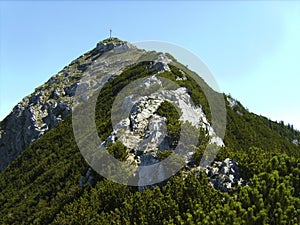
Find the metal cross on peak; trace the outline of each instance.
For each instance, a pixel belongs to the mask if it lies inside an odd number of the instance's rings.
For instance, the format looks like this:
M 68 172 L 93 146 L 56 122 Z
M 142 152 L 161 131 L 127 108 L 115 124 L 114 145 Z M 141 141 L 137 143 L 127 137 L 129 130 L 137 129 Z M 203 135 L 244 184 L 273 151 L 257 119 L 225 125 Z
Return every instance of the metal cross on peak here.
M 110 29 L 110 40 L 112 38 L 111 33 L 112 35 L 112 29 Z

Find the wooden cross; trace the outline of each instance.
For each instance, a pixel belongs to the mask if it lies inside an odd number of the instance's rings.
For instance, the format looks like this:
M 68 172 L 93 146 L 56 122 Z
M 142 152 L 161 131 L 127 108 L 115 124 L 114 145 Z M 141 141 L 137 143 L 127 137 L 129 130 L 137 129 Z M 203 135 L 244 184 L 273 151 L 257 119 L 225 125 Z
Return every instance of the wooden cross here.
M 111 40 L 111 35 L 112 31 L 110 28 L 110 38 Z

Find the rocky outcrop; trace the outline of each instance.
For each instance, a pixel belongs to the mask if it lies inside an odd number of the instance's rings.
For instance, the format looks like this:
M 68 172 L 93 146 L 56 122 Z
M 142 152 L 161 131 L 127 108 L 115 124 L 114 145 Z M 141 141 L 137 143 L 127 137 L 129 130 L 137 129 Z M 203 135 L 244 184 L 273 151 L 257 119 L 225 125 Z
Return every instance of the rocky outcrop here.
M 227 100 L 229 104 L 230 107 L 233 108 L 238 105 L 238 104 L 237 100 L 236 100 L 229 95 L 228 97 L 227 95 Z
M 207 131 L 207 135 L 210 136 L 210 144 L 215 144 L 219 146 L 224 146 L 223 140 L 215 134 L 214 130 L 208 121 L 201 107 L 194 105 L 186 88 L 178 86 L 166 90 L 164 80 L 155 75 L 138 82 L 140 86 L 125 87 L 122 91 L 126 93 L 129 91 L 134 94 L 129 94 L 121 101 L 117 112 L 119 120 L 112 123 L 114 129 L 108 138 L 102 142 L 100 148 L 103 149 L 111 142 L 120 141 L 128 148 L 128 155 L 127 162 L 137 167 L 155 164 L 160 161 L 158 157 L 158 152 L 166 150 L 175 150 L 174 146 L 169 143 L 166 138 L 168 134 L 166 126 L 167 122 L 167 118 L 158 115 L 157 111 L 162 102 L 167 101 L 172 102 L 179 108 L 180 114 L 179 120 L 183 123 L 188 123 L 196 129 L 202 128 Z M 145 182 L 145 179 L 151 179 L 152 176 L 148 175 L 149 171 L 145 170 L 139 172 L 139 179 L 140 183 L 150 183 L 152 182 Z M 184 158 L 187 164 L 191 163 L 193 150 L 180 153 Z M 158 164 L 155 173 L 158 177 L 163 177 L 164 169 Z M 182 140 L 180 150 L 185 149 L 184 145 L 191 145 L 192 143 L 186 143 Z M 194 138 L 190 136 L 188 138 L 198 140 L 197 131 Z M 165 65 L 163 68 L 168 69 Z M 115 114 L 113 109 L 112 115 Z M 131 89 L 126 91 L 126 88 Z M 118 102 L 120 100 L 114 100 Z M 189 133 L 188 135 L 194 135 Z
M 292 140 L 292 143 L 298 146 L 299 146 L 299 141 L 297 139 L 293 139 L 295 140 Z
M 56 86 L 55 84 L 51 84 L 51 80 L 46 83 L 46 84 L 39 88 L 32 94 L 26 97 L 14 107 L 11 113 L 1 122 L 0 129 L 2 134 L 0 138 L 0 170 L 6 167 L 10 161 L 14 159 L 26 148 L 46 132 L 54 127 L 70 113 L 71 109 L 71 99 L 73 92 L 66 93 L 64 90 L 66 82 L 61 84 L 61 86 Z
M 167 57 L 166 54 L 162 53 L 163 54 L 160 54 L 156 60 L 152 63 L 151 64 L 148 68 L 151 69 L 153 69 L 158 72 L 169 71 L 170 71 L 170 69 L 168 65 L 168 64 L 173 61 Z
M 96 183 L 96 179 L 95 178 L 92 174 L 92 170 L 93 169 L 89 168 L 86 173 L 85 176 L 81 176 L 79 183 L 79 186 L 82 188 L 86 182 L 87 183 L 88 183 L 90 187 L 94 187 Z
M 229 94 L 230 95 L 226 96 L 228 103 L 229 107 L 232 108 L 233 111 L 238 114 L 242 116 L 245 114 L 242 112 L 246 110 L 247 111 L 249 110 L 245 109 L 239 101 L 235 99 Z
M 210 183 L 212 187 L 218 190 L 225 192 L 235 189 L 239 186 L 243 186 L 247 185 L 246 181 L 241 177 L 240 170 L 237 162 L 231 159 L 227 158 L 222 162 L 216 161 L 210 166 L 205 167 L 205 173 L 207 174 L 210 179 Z

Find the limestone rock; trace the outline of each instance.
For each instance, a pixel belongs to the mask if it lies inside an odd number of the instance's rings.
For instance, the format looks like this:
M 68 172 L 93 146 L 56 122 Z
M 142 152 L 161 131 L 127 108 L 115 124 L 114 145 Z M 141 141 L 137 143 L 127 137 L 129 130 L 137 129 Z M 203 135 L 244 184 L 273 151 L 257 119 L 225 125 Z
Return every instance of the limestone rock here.
M 163 101 L 168 101 L 172 102 L 179 107 L 181 114 L 179 120 L 183 122 L 187 122 L 198 129 L 202 127 L 209 132 L 207 135 L 211 135 L 211 140 L 215 140 L 220 146 L 224 146 L 222 139 L 217 137 L 201 108 L 193 104 L 186 88 L 182 87 L 178 87 L 168 90 L 163 89 L 163 80 L 154 75 L 140 82 L 140 87 L 145 91 L 146 95 L 134 95 L 136 94 L 127 95 L 120 107 L 124 113 L 123 117 L 118 117 L 119 121 L 113 126 L 113 130 L 109 137 L 101 144 L 100 149 L 104 149 L 110 142 L 114 142 L 119 139 L 128 149 L 128 154 L 127 163 L 143 169 L 139 169 L 138 179 L 140 184 L 147 183 L 151 183 L 152 175 L 142 166 L 149 165 L 153 165 L 155 176 L 159 176 L 163 177 L 164 172 L 164 168 L 154 164 L 160 161 L 157 156 L 158 151 L 169 150 L 173 150 L 170 143 L 165 138 L 168 134 L 166 127 L 167 122 L 166 118 L 162 117 L 157 114 L 157 110 Z M 187 165 L 191 162 L 192 158 L 193 152 L 187 150 L 184 155 Z M 225 167 L 221 170 L 226 170 L 226 174 L 230 173 L 229 168 Z M 224 161 L 230 165 L 235 165 L 232 161 Z M 219 169 L 215 167 L 212 172 L 217 173 Z M 180 148 L 180 150 L 184 149 L 183 144 Z M 134 89 L 132 93 L 137 93 Z M 147 90 L 153 90 L 148 93 Z
M 205 168 L 205 172 L 210 179 L 210 183 L 212 187 L 221 191 L 226 192 L 233 189 L 237 188 L 238 186 L 242 186 L 247 185 L 246 181 L 241 177 L 240 171 L 237 162 L 231 159 L 227 158 L 222 162 L 215 161 L 212 165 L 213 166 L 208 166 Z
M 163 54 L 160 54 L 156 60 L 147 68 L 149 69 L 153 69 L 158 72 L 169 71 L 170 71 L 170 69 L 168 65 L 172 60 L 167 57 L 166 54 L 162 53 Z
M 299 141 L 297 139 L 293 139 L 295 140 L 292 140 L 292 143 L 298 146 L 299 146 Z

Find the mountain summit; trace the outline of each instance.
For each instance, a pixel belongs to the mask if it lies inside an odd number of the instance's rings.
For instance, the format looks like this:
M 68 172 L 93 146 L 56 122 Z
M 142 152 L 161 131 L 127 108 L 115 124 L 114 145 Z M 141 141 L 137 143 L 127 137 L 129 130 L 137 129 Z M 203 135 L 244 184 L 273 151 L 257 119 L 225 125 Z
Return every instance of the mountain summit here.
M 293 128 L 250 112 L 237 100 L 232 97 L 215 91 L 198 75 L 181 64 L 171 54 L 140 49 L 129 43 L 115 38 L 100 41 L 95 48 L 77 58 L 15 106 L 12 111 L 0 124 L 0 224 L 275 224 L 298 224 L 300 220 L 300 169 L 300 133 Z
M 150 62 L 147 67 L 148 75 L 166 71 L 172 73 L 177 82 L 188 83 L 191 87 L 178 89 L 177 98 L 177 103 L 182 105 L 183 110 L 182 120 L 193 123 L 201 117 L 202 124 L 197 125 L 209 131 L 211 135 L 215 136 L 213 143 L 218 142 L 218 145 L 223 146 L 223 141 L 217 136 L 207 117 L 213 118 L 209 114 L 209 107 L 205 99 L 204 93 L 200 91 L 193 93 L 192 97 L 195 103 L 198 104 L 198 109 L 193 109 L 193 103 L 188 101 L 183 101 L 182 95 L 188 95 L 193 85 L 187 78 L 183 70 L 190 71 L 177 62 L 173 57 L 168 58 L 166 54 L 153 51 L 149 52 L 137 48 L 133 45 L 129 43 L 116 38 L 110 38 L 97 43 L 95 48 L 79 57 L 51 78 L 44 84 L 36 88 L 34 92 L 25 98 L 13 108 L 12 112 L 0 123 L 0 171 L 4 168 L 24 150 L 48 131 L 55 127 L 71 113 L 74 95 L 80 82 L 83 82 L 82 86 L 87 87 L 91 93 L 99 89 L 99 87 L 107 81 L 113 79 L 120 74 L 129 66 L 139 63 Z M 162 93 L 158 98 L 160 102 L 168 98 L 173 94 Z M 209 87 L 204 81 L 200 79 L 203 88 L 213 93 Z M 172 67 L 172 72 L 167 63 L 175 63 L 182 69 Z M 153 77 L 151 82 L 158 82 L 157 85 L 162 82 Z M 86 73 L 90 73 L 87 82 L 83 76 Z M 199 117 L 191 119 L 193 113 Z M 152 100 L 145 100 L 151 104 Z M 204 102 L 200 103 L 201 98 Z M 93 70 L 92 74 L 89 70 Z M 100 80 L 98 76 L 102 76 Z M 168 77 L 166 72 L 165 76 Z

